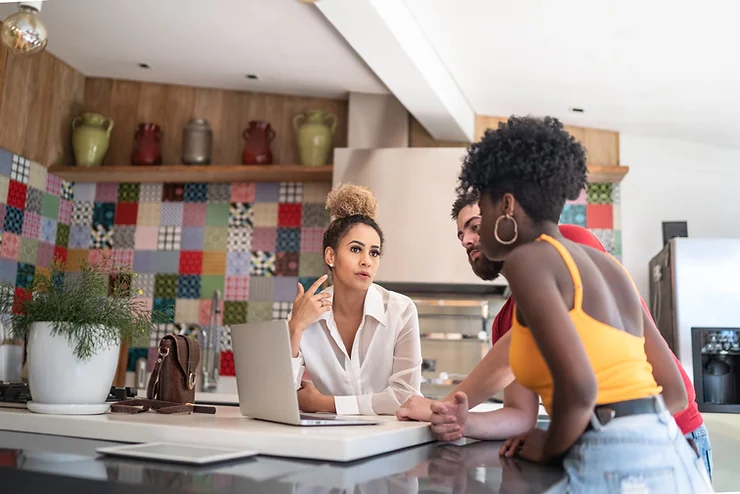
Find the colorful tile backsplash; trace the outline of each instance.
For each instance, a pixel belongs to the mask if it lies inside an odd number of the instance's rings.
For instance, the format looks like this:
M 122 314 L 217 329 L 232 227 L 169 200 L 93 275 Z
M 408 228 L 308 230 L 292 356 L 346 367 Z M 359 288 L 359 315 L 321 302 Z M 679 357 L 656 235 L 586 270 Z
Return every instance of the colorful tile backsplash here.
M 47 173 L 42 165 L 0 149 L 0 282 L 14 283 L 20 292 L 30 287 L 35 273 L 49 268 L 54 257 L 66 259 L 69 272 L 77 271 L 84 260 L 94 261 L 101 249 L 109 250 L 119 264 L 130 264 L 138 273 L 142 301 L 154 309 L 174 308 L 172 320 L 129 351 L 129 371 L 139 357 L 147 358 L 150 368 L 157 352 L 150 351 L 176 323 L 208 324 L 214 290 L 221 291 L 223 320 L 228 329 L 222 337 L 221 375 L 234 375 L 228 324 L 287 317 L 299 281 L 307 287 L 324 272 L 321 238 L 330 218 L 323 204 L 331 185 L 310 183 L 237 183 L 231 184 L 177 183 L 119 184 L 69 183 Z M 560 221 L 588 227 L 614 256 L 620 257 L 619 184 L 590 184 L 577 200 L 567 202 Z

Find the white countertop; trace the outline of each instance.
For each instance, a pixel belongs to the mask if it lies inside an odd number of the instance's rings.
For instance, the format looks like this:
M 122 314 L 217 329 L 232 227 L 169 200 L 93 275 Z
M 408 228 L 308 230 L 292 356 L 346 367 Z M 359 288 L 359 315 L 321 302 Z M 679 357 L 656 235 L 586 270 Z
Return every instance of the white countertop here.
M 219 407 L 215 415 L 201 414 L 164 415 L 150 412 L 133 415 L 108 413 L 103 415 L 48 415 L 32 413 L 24 409 L 0 408 L 0 429 L 6 430 L 135 443 L 146 442 L 160 442 L 189 443 L 216 447 L 250 449 L 265 455 L 345 462 L 369 457 L 434 441 L 428 423 L 398 421 L 393 417 L 373 417 L 380 420 L 382 424 L 370 426 L 299 427 L 254 420 L 241 416 L 238 407 Z

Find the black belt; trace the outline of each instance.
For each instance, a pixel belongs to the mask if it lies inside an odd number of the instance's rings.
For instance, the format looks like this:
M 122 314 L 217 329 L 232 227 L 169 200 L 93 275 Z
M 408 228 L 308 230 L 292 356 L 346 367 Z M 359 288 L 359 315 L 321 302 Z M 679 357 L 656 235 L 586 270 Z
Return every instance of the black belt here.
M 586 430 L 598 430 L 616 418 L 634 415 L 647 414 L 659 414 L 665 412 L 667 409 L 661 395 L 659 395 L 649 397 L 606 404 L 596 406 Z

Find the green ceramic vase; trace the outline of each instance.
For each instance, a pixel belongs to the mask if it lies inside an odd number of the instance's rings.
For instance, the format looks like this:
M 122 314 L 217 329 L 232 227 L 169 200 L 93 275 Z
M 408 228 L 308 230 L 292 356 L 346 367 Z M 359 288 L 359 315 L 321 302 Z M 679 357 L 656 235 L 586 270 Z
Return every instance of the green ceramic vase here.
M 76 117 L 72 122 L 73 136 L 72 134 L 73 149 L 77 166 L 87 167 L 100 166 L 109 147 L 110 140 L 110 136 L 113 126 L 113 121 L 109 118 L 99 114 L 93 113 L 86 113 L 81 116 Z
M 301 164 L 307 166 L 322 166 L 327 164 L 332 144 L 332 137 L 336 128 L 337 122 L 337 117 L 333 114 L 318 110 L 311 110 L 296 115 L 293 120 L 293 124 L 296 135 L 298 149 Z M 331 120 L 331 125 L 327 125 L 327 120 Z

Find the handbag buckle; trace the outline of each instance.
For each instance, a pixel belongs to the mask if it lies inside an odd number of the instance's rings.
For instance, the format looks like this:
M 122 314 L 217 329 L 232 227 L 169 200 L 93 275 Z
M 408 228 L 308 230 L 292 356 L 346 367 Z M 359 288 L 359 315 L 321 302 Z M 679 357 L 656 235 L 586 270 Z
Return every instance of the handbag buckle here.
M 188 389 L 194 389 L 195 385 L 196 378 L 196 374 L 191 372 L 188 377 L 188 383 L 187 381 Z

